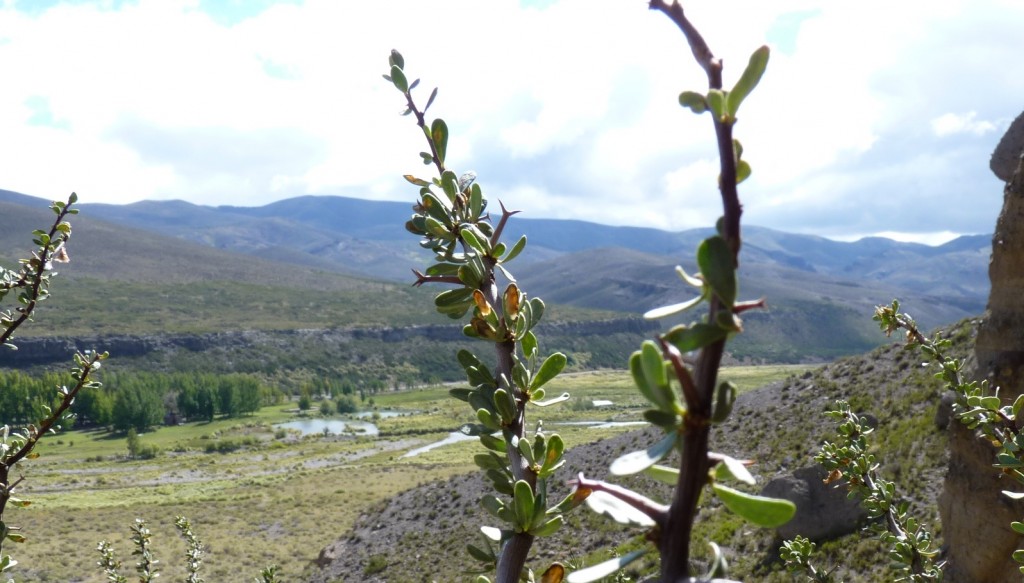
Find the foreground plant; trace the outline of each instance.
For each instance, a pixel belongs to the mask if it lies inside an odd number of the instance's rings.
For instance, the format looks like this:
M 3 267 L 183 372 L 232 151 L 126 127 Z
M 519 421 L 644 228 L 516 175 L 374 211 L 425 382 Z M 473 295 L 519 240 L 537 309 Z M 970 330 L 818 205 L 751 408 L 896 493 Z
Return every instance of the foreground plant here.
M 425 115 L 438 94 L 435 87 L 421 110 L 412 95 L 420 80 L 408 81 L 403 55 L 394 50 L 389 57 L 390 72 L 384 76 L 403 95 L 406 108 L 403 115 L 412 114 L 425 137 L 429 151 L 420 152 L 421 162 L 437 171 L 431 181 L 406 174 L 406 180 L 420 189 L 412 218 L 405 224 L 407 230 L 421 238 L 420 245 L 434 253 L 434 262 L 422 272 L 414 270 L 417 286 L 434 283 L 451 287 L 435 296 L 435 309 L 455 320 L 472 313 L 463 334 L 494 346 L 493 370 L 476 354 L 462 349 L 456 358 L 465 371 L 470 388 L 451 389 L 452 396 L 469 404 L 477 422 L 465 425 L 462 432 L 478 437 L 486 451 L 473 458 L 492 483 L 495 493 L 484 496 L 480 504 L 501 524 L 500 528 L 483 528 L 482 544 L 467 547 L 486 573 L 495 570 L 498 583 L 514 583 L 522 577 L 533 581 L 533 572 L 524 565 L 535 537 L 554 534 L 564 523 L 563 513 L 579 505 L 586 493 L 577 493 L 556 504 L 548 505 L 548 482 L 563 462 L 564 443 L 557 434 L 528 430 L 527 406 L 545 407 L 569 399 L 568 393 L 545 401 L 545 386 L 566 366 L 566 355 L 557 352 L 541 359 L 538 340 L 533 330 L 544 314 L 545 304 L 538 298 L 528 298 L 506 266 L 526 247 L 526 236 L 521 236 L 510 246 L 501 238 L 509 219 L 519 211 L 508 211 L 503 204 L 496 226 L 487 210 L 488 202 L 473 172 L 457 175 L 446 163 L 449 130 L 443 119 L 434 119 L 428 127 Z M 543 581 L 559 581 L 563 566 L 556 564 L 546 570 Z M 477 581 L 490 581 L 484 574 Z
M 877 462 L 868 439 L 873 430 L 860 415 L 853 412 L 846 401 L 838 401 L 834 409 L 825 414 L 839 422 L 837 431 L 839 440 L 825 442 L 815 459 L 829 474 L 827 482 L 845 481 L 851 495 L 859 498 L 871 521 L 868 530 L 876 535 L 889 552 L 889 558 L 898 575 L 895 580 L 920 583 L 942 580 L 942 563 L 935 560 L 939 553 L 931 534 L 920 521 L 911 515 L 909 502 L 898 497 L 895 483 L 880 477 Z M 812 574 L 816 571 L 807 569 Z
M 767 66 L 770 51 L 765 46 L 754 51 L 746 68 L 731 90 L 723 89 L 721 60 L 716 58 L 677 2 L 650 1 L 650 8 L 665 13 L 682 31 L 697 62 L 707 74 L 709 89 L 705 92 L 685 91 L 679 95 L 679 104 L 697 114 L 710 113 L 716 133 L 720 163 L 719 187 L 724 213 L 717 225 L 718 234 L 703 241 L 697 249 L 698 275 L 689 275 L 678 266 L 679 276 L 698 292 L 692 300 L 647 312 L 647 318 L 662 318 L 706 304 L 706 316 L 690 324 L 674 327 L 655 342 L 649 341 L 630 357 L 629 367 L 640 393 L 654 406 L 643 414 L 646 420 L 663 430 L 665 437 L 645 450 L 624 455 L 612 463 L 609 471 L 616 476 L 645 472 L 676 487 L 669 506 L 625 488 L 580 476 L 574 481 L 577 493 L 589 496 L 587 504 L 621 522 L 648 528 L 647 536 L 660 555 L 660 581 L 674 583 L 690 579 L 692 531 L 702 493 L 707 489 L 732 511 L 757 525 L 774 528 L 790 520 L 796 509 L 791 502 L 753 495 L 724 484 L 732 480 L 754 485 L 747 462 L 709 451 L 710 429 L 728 419 L 737 393 L 734 385 L 717 380 L 726 340 L 742 331 L 741 312 L 763 306 L 763 301 L 738 302 L 737 265 L 741 242 L 740 221 L 741 207 L 736 186 L 750 175 L 750 165 L 742 159 L 743 148 L 732 134 L 740 105 L 758 83 Z M 645 555 L 650 549 L 642 549 L 569 575 L 568 582 L 583 583 L 607 577 Z M 713 558 L 703 577 L 710 579 L 725 576 L 726 562 L 717 544 L 709 540 Z M 675 468 L 657 464 L 675 451 L 680 451 L 680 464 Z
M 55 387 L 52 404 L 44 408 L 42 417 L 24 427 L 0 426 L 0 573 L 11 570 L 17 563 L 13 556 L 5 552 L 5 542 L 21 543 L 27 540 L 18 527 L 8 524 L 5 513 L 9 504 L 14 507 L 27 507 L 31 502 L 15 497 L 24 476 L 12 477 L 19 463 L 39 457 L 33 450 L 42 436 L 60 430 L 62 424 L 70 420 L 72 415 L 69 409 L 81 390 L 97 388 L 101 385 L 90 378 L 108 355 L 86 351 L 75 354 L 71 377 L 74 384 Z M 67 202 L 56 201 L 49 206 L 56 216 L 50 229 L 33 231 L 35 249 L 28 258 L 19 260 L 20 268 L 12 270 L 0 266 L 0 302 L 13 295 L 19 306 L 0 311 L 0 349 L 18 349 L 12 340 L 16 330 L 31 319 L 38 304 L 48 298 L 51 278 L 57 274 L 53 270 L 53 263 L 63 263 L 69 261 L 66 246 L 71 234 L 71 224 L 64 219 L 79 212 L 72 207 L 77 201 L 77 195 L 71 194 Z
M 1024 407 L 1024 395 L 1017 396 L 1012 403 L 1004 404 L 1004 399 L 999 394 L 999 387 L 991 388 L 987 381 L 967 380 L 964 375 L 965 360 L 954 358 L 947 353 L 952 341 L 937 331 L 930 339 L 921 333 L 916 323 L 909 315 L 901 312 L 899 302 L 895 299 L 890 306 L 877 306 L 874 318 L 887 335 L 902 329 L 906 334 L 906 348 L 911 349 L 916 348 L 930 361 L 924 364 L 938 369 L 935 376 L 943 381 L 946 387 L 954 392 L 956 399 L 952 408 L 957 419 L 971 430 L 977 430 L 992 444 L 995 460 L 994 467 L 1024 486 L 1024 435 L 1019 427 L 1021 411 Z M 1020 565 L 1019 570 L 1024 574 L 1024 549 L 1018 549 L 1011 554 L 1014 561 Z M 1014 521 L 1009 525 L 1018 535 L 1024 535 L 1024 521 Z M 1024 492 L 1004 490 L 1003 494 L 1013 500 L 1024 499 Z
M 153 536 L 145 520 L 137 519 L 131 526 L 132 555 L 138 558 L 134 567 L 138 583 L 151 583 L 160 576 L 159 561 L 156 557 L 152 547 Z M 194 532 L 190 521 L 185 516 L 176 516 L 175 526 L 186 545 L 184 560 L 186 574 L 185 583 L 205 583 L 199 574 L 202 566 L 206 547 Z M 123 563 L 117 558 L 115 550 L 109 541 L 100 541 L 96 547 L 101 557 L 97 564 L 102 569 L 105 579 L 111 583 L 128 583 L 128 578 L 121 574 Z M 281 583 L 277 573 L 278 569 L 277 565 L 270 565 L 261 570 L 260 575 L 253 580 L 257 583 Z

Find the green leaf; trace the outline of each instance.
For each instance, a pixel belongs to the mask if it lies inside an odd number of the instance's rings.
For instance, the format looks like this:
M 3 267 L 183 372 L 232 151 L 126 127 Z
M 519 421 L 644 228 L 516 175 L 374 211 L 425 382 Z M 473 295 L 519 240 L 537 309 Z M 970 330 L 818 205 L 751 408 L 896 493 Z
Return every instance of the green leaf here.
M 501 430 L 501 425 L 491 412 L 486 409 L 482 408 L 477 410 L 477 417 L 481 424 L 489 430 L 494 431 Z
M 531 332 L 527 332 L 521 340 L 521 345 L 524 356 L 528 359 L 534 357 L 538 349 L 538 342 L 536 336 Z
M 724 91 L 716 89 L 711 89 L 707 96 L 707 100 L 709 108 L 715 116 L 716 120 L 723 120 L 726 109 L 726 100 Z
M 459 265 L 450 263 L 437 263 L 427 268 L 425 272 L 426 275 L 435 276 L 448 276 L 457 275 L 460 267 Z
M 521 361 L 517 361 L 513 367 L 512 374 L 514 384 L 524 391 L 528 389 L 530 385 L 530 374 L 525 365 Z
M 436 97 L 439 89 L 435 87 L 431 93 L 425 106 L 424 107 L 423 112 L 424 114 L 434 101 Z
M 391 68 L 390 76 L 395 87 L 400 91 L 404 93 L 408 92 L 409 88 L 407 80 L 401 68 L 394 64 Z
M 507 391 L 503 389 L 497 389 L 494 394 L 494 405 L 496 410 L 499 414 L 504 425 L 510 425 L 517 419 L 517 409 L 514 397 Z
M 660 351 L 653 341 L 646 341 L 642 343 L 641 352 L 641 363 L 643 368 L 643 372 L 649 383 L 656 386 L 663 386 L 668 384 L 668 378 L 664 360 Z
M 477 219 L 482 214 L 485 207 L 485 202 L 482 193 L 481 187 L 476 182 L 471 186 L 469 203 L 471 219 Z
M 990 411 L 994 411 L 998 410 L 1001 404 L 1000 398 L 996 396 L 989 396 L 981 398 L 981 406 L 986 409 Z
M 469 553 L 475 560 L 487 563 L 491 563 L 495 562 L 496 558 L 492 553 L 479 548 L 472 544 L 467 544 L 467 550 Z
M 458 186 L 458 180 L 453 171 L 446 170 L 442 175 L 440 180 L 443 191 L 446 194 L 450 201 L 454 201 L 459 193 Z
M 644 473 L 658 481 L 671 486 L 675 486 L 678 484 L 679 470 L 675 468 L 659 465 L 656 464 L 644 470 Z
M 661 409 L 665 408 L 662 403 L 663 399 L 661 389 L 654 386 L 650 383 L 643 371 L 642 357 L 640 351 L 634 351 L 631 356 L 629 362 L 630 371 L 636 385 L 641 393 L 647 400 Z
M 767 46 L 762 46 L 754 51 L 749 60 L 746 68 L 734 87 L 728 94 L 728 112 L 731 117 L 735 117 L 740 105 L 759 82 L 764 74 L 771 53 Z
M 663 428 L 668 431 L 677 429 L 680 424 L 680 416 L 673 412 L 664 411 L 659 409 L 647 409 L 642 414 L 645 419 L 652 424 Z
M 542 386 L 551 380 L 563 370 L 567 363 L 567 357 L 563 354 L 559 352 L 551 355 L 545 360 L 534 376 L 529 387 L 531 391 L 536 389 Z
M 503 470 L 506 466 L 505 462 L 492 452 L 485 452 L 487 453 L 475 454 L 474 457 L 474 463 L 480 468 L 485 470 L 492 469 Z
M 1024 534 L 1024 523 L 1015 521 L 1010 524 L 1012 529 L 1019 534 Z
M 564 442 L 558 434 L 553 434 L 547 441 L 545 454 L 541 469 L 541 473 L 549 472 L 561 461 L 564 451 Z
M 677 439 L 677 434 L 669 433 L 662 439 L 645 450 L 628 453 L 614 460 L 608 469 L 611 474 L 620 476 L 636 474 L 650 467 L 668 455 L 675 446 Z
M 600 491 L 592 491 L 586 499 L 587 506 L 594 512 L 601 515 L 605 515 L 620 524 L 648 527 L 655 525 L 655 521 L 647 514 L 608 492 Z
M 473 391 L 472 389 L 465 388 L 459 387 L 461 388 L 455 388 L 449 389 L 449 395 L 461 401 L 468 402 L 469 396 Z
M 396 50 L 392 48 L 389 58 L 389 64 L 393 67 L 397 66 L 400 69 L 404 69 L 404 59 L 402 55 Z
M 715 476 L 716 480 L 733 479 L 751 485 L 755 484 L 756 480 L 743 463 L 735 458 L 723 455 L 721 460 L 715 467 Z
M 727 331 L 718 326 L 702 323 L 698 323 L 691 326 L 676 326 L 663 336 L 664 340 L 673 345 L 683 354 L 691 351 L 700 349 L 726 337 Z
M 711 487 L 720 500 L 734 513 L 759 526 L 770 528 L 775 528 L 784 524 L 792 518 L 796 510 L 795 504 L 787 500 L 759 496 L 746 493 L 715 483 Z
M 731 412 L 737 396 L 737 389 L 735 385 L 728 381 L 723 381 L 718 386 L 716 392 L 716 396 L 711 417 L 712 423 L 721 423 L 725 421 Z
M 502 439 L 498 438 L 491 434 L 483 433 L 478 436 L 480 441 L 483 446 L 493 451 L 502 452 L 507 451 L 507 443 Z
M 501 263 L 506 263 L 518 256 L 525 246 L 527 241 L 526 235 L 522 235 L 505 257 L 501 258 Z
M 448 129 L 446 124 L 442 119 L 438 118 L 433 121 L 431 128 L 431 138 L 434 145 L 439 163 L 444 166 L 448 136 Z
M 749 177 L 751 173 L 751 167 L 746 161 L 742 160 L 738 160 L 736 163 L 736 182 L 737 184 L 741 183 Z
M 703 241 L 698 248 L 697 261 L 703 278 L 723 303 L 730 309 L 735 303 L 737 292 L 735 261 L 734 256 L 725 239 L 720 236 L 713 236 Z
M 586 569 L 575 571 L 566 578 L 567 583 L 590 583 L 605 578 L 622 569 L 631 563 L 639 559 L 649 550 L 645 548 L 640 550 L 634 551 L 620 557 L 617 557 Z
M 708 110 L 708 102 L 703 95 L 699 93 L 691 91 L 683 91 L 679 96 L 679 101 L 680 105 L 689 109 L 696 114 L 701 114 Z
M 556 515 L 556 516 L 534 528 L 530 529 L 529 533 L 534 536 L 548 536 L 555 533 L 564 524 L 565 520 L 563 515 Z
M 474 225 L 468 224 L 463 224 L 460 233 L 463 240 L 477 253 L 482 256 L 488 256 L 491 250 L 489 240 L 485 237 L 480 232 Z
M 480 503 L 483 508 L 495 517 L 501 518 L 500 514 L 502 509 L 504 509 L 505 505 L 500 499 L 491 494 L 487 494 L 480 499 Z
M 435 306 L 439 308 L 455 306 L 460 306 L 463 304 L 472 304 L 473 290 L 468 288 L 459 288 L 457 289 L 446 290 L 435 296 Z
M 516 523 L 517 531 L 524 532 L 528 530 L 532 523 L 534 512 L 534 493 L 529 483 L 524 480 L 518 480 L 514 486 L 514 491 L 513 502 L 515 509 Z
M 431 183 L 425 180 L 416 177 L 410 174 L 403 175 L 403 177 L 410 183 L 417 186 L 423 187 L 427 187 L 431 186 Z
M 530 308 L 529 313 L 529 319 L 528 328 L 533 328 L 542 319 L 545 309 L 545 303 L 539 298 L 532 298 L 527 302 Z

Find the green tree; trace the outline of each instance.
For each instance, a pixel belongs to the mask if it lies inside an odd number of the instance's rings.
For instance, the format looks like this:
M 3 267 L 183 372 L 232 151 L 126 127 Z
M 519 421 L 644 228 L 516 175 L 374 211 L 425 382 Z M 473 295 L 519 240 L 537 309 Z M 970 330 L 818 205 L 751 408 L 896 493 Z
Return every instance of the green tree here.
M 230 378 L 222 377 L 218 383 L 217 394 L 217 405 L 220 413 L 228 417 L 235 417 L 239 415 L 240 411 L 240 403 L 237 388 Z
M 134 428 L 129 428 L 127 432 L 126 441 L 129 457 L 134 459 L 139 457 L 140 449 L 140 441 L 137 433 Z
M 114 401 L 111 414 L 111 423 L 116 431 L 125 432 L 132 428 L 141 432 L 162 424 L 164 418 L 165 410 L 161 396 L 155 388 L 147 388 L 137 385 L 128 385 L 118 389 Z

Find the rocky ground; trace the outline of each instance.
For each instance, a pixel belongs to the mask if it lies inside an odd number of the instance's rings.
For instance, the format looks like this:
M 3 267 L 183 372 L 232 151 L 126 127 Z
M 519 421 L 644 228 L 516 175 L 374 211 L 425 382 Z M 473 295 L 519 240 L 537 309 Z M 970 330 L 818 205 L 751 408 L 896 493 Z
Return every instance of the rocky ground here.
M 714 431 L 714 449 L 728 454 L 758 461 L 753 469 L 762 486 L 774 478 L 788 477 L 788 485 L 774 485 L 798 501 L 797 524 L 817 526 L 840 514 L 822 503 L 810 504 L 807 488 L 821 488 L 816 480 L 807 478 L 820 443 L 834 433 L 834 424 L 822 414 L 838 399 L 848 400 L 855 410 L 873 416 L 879 425 L 874 438 L 882 471 L 896 482 L 926 524 L 937 522 L 936 503 L 946 466 L 945 420 L 937 417 L 942 391 L 917 353 L 892 344 L 860 357 L 842 359 L 815 371 L 741 395 L 729 422 Z M 313 583 L 469 581 L 472 577 L 463 573 L 477 566 L 465 551 L 466 542 L 480 543 L 479 525 L 494 524 L 476 502 L 489 488 L 479 472 L 409 490 L 365 514 L 351 531 L 322 551 L 308 578 Z M 554 560 L 574 566 L 607 558 L 603 550 L 639 543 L 642 532 L 627 530 L 582 508 L 573 513 L 568 525 L 555 535 L 536 541 L 530 563 L 539 572 Z M 710 537 L 724 547 L 735 568 L 731 575 L 750 580 L 773 580 L 772 566 L 779 539 L 776 534 L 742 525 L 711 502 L 702 513 L 696 536 Z M 648 447 L 658 436 L 650 429 L 628 433 L 570 449 L 562 474 L 566 480 L 581 471 L 589 477 L 607 478 L 607 464 L 620 454 Z M 885 579 L 886 558 L 864 555 L 872 546 L 857 533 L 840 545 L 823 544 L 822 564 L 840 564 L 836 572 L 850 580 L 862 580 L 870 570 L 884 569 L 877 576 Z M 626 484 L 654 498 L 668 501 L 669 488 L 640 476 Z M 974 335 L 974 322 L 965 322 L 952 330 L 957 353 L 965 357 Z M 859 530 L 854 512 L 836 523 L 828 536 Z M 569 491 L 563 482 L 554 486 L 550 499 L 559 499 Z

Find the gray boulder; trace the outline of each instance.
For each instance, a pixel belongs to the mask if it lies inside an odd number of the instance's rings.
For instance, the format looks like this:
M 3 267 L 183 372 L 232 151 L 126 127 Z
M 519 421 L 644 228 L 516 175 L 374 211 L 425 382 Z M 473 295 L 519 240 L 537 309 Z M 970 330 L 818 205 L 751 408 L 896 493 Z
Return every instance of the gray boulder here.
M 819 464 L 795 470 L 792 475 L 780 476 L 768 482 L 762 490 L 762 495 L 790 500 L 796 505 L 797 509 L 795 516 L 791 521 L 777 529 L 778 535 L 784 539 L 792 539 L 799 534 L 813 541 L 829 540 L 855 531 L 868 516 L 861 506 L 859 499 L 849 499 L 846 485 L 837 483 L 829 484 L 824 483 L 827 473 Z

